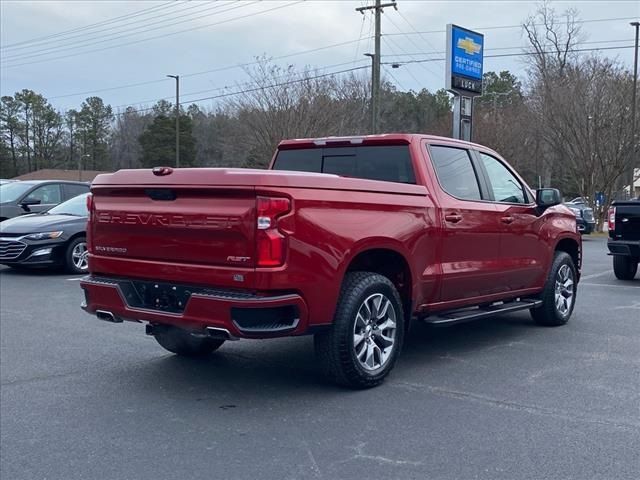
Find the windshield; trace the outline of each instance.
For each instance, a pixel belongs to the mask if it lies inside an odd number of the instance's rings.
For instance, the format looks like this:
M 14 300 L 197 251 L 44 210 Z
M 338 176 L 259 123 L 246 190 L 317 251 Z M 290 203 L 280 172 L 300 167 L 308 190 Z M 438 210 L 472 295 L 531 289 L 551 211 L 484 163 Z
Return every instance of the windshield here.
M 57 215 L 64 214 L 79 216 L 88 216 L 88 212 L 86 204 L 86 198 L 88 194 L 81 194 L 61 204 L 50 209 L 47 213 L 52 215 L 59 214 Z
M 29 189 L 33 187 L 33 184 L 17 182 L 13 182 L 0 185 L 0 202 L 11 202 L 16 200 L 22 195 L 28 191 Z

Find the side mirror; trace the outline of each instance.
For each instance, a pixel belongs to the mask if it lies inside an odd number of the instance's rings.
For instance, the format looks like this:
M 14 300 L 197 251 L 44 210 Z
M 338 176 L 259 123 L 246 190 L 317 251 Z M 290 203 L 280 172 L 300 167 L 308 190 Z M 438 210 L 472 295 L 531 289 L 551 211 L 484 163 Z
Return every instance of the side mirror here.
M 20 206 L 27 212 L 30 212 L 29 206 L 33 205 L 37 205 L 41 203 L 41 201 L 42 200 L 31 197 L 27 197 L 20 202 Z
M 562 203 L 562 199 L 561 194 L 559 190 L 554 188 L 544 188 L 536 190 L 536 203 L 538 207 L 544 208 L 548 208 Z
M 33 197 L 28 197 L 24 199 L 23 200 L 20 204 L 20 205 L 24 206 L 28 206 L 41 204 L 41 200 Z

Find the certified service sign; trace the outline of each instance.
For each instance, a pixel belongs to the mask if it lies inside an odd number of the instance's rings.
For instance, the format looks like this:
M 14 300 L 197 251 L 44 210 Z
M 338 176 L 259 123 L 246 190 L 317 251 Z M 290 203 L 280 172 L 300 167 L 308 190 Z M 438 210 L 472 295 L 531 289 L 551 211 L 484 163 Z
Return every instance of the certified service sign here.
M 447 25 L 446 88 L 466 94 L 480 94 L 482 90 L 484 39 L 482 34 L 458 26 L 451 24 Z

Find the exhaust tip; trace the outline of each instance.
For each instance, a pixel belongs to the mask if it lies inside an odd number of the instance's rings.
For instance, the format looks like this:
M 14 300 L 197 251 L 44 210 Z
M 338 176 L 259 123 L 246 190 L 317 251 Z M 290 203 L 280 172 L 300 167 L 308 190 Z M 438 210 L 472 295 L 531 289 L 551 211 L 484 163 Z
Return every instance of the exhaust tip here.
M 238 338 L 233 336 L 227 329 L 216 327 L 206 327 L 206 331 L 210 337 L 218 339 L 227 340 L 239 340 Z
M 111 312 L 102 310 L 96 310 L 96 314 L 97 318 L 101 320 L 106 321 L 113 323 L 122 323 L 123 321 L 122 319 L 116 316 Z

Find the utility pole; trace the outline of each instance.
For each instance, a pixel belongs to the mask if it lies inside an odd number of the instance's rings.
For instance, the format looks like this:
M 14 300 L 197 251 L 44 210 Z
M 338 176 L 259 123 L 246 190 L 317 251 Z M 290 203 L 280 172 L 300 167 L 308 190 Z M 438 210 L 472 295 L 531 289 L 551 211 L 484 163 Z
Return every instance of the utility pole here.
M 636 114 L 637 96 L 638 64 L 639 34 L 640 26 L 640 22 L 636 21 L 629 24 L 635 28 L 635 38 L 634 61 L 634 73 L 631 110 L 632 122 L 632 146 L 633 154 L 631 162 L 629 178 L 630 182 L 630 191 L 629 189 L 630 198 L 633 198 L 635 193 L 634 191 L 635 169 L 636 166 L 640 167 L 638 163 L 638 143 L 639 139 L 636 130 Z
M 380 81 L 381 47 L 380 43 L 381 39 L 381 14 L 385 7 L 393 7 L 397 10 L 397 5 L 394 1 L 382 4 L 380 0 L 375 0 L 375 5 L 356 8 L 355 10 L 363 14 L 368 10 L 375 10 L 375 52 L 373 55 L 369 54 L 366 56 L 371 56 L 373 65 L 372 66 L 371 106 L 371 134 L 378 133 L 379 107 L 380 101 Z
M 371 71 L 372 71 L 371 80 L 371 86 L 370 123 L 370 130 L 372 134 L 376 132 L 377 122 L 376 99 L 374 92 L 375 91 L 374 86 L 376 82 L 375 67 L 376 60 L 376 55 L 371 53 L 366 53 L 363 55 L 370 57 L 372 62 L 372 66 Z
M 179 75 L 167 75 L 167 77 L 174 78 L 176 81 L 176 107 L 175 111 L 176 131 L 176 160 L 175 165 L 178 169 L 180 165 L 180 136 L 179 121 L 180 113 L 179 90 Z

